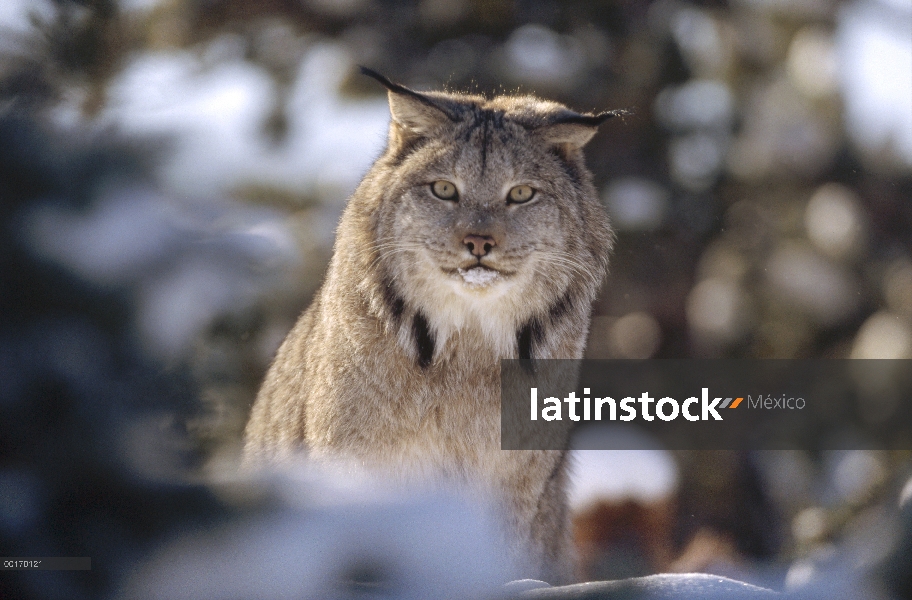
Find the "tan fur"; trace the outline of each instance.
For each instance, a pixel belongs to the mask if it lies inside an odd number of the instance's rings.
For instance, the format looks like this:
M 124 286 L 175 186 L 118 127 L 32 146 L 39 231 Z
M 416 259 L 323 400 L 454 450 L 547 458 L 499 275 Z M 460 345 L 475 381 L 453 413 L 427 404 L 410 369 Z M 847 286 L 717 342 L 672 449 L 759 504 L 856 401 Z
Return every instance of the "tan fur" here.
M 340 222 L 332 261 L 322 289 L 281 346 L 256 400 L 246 431 L 246 460 L 280 459 L 305 449 L 314 457 L 341 457 L 401 477 L 442 477 L 467 485 L 502 505 L 511 541 L 535 566 L 523 575 L 564 583 L 572 577 L 566 494 L 567 461 L 563 451 L 501 451 L 499 359 L 528 355 L 534 358 L 580 358 L 587 335 L 592 302 L 605 273 L 613 236 L 580 151 L 603 118 L 576 114 L 560 105 L 528 97 L 499 97 L 489 100 L 476 96 L 412 92 L 373 75 L 389 87 L 392 116 L 388 146 L 354 193 Z M 483 263 L 508 275 L 487 286 L 471 286 L 456 272 L 477 262 L 462 240 L 472 234 L 491 236 L 497 243 Z M 459 202 L 440 200 L 429 189 L 436 179 L 456 183 Z M 523 184 L 536 188 L 536 196 L 528 204 L 507 204 L 509 188 Z

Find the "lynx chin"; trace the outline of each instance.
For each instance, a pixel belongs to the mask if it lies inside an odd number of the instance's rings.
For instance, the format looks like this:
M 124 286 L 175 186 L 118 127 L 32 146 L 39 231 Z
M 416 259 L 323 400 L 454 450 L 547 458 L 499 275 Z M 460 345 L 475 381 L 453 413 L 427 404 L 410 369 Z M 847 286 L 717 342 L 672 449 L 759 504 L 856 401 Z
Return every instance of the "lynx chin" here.
M 557 103 L 528 96 L 485 97 L 455 93 L 412 91 L 368 69 L 361 70 L 388 88 L 391 116 L 387 147 L 356 189 L 339 223 L 333 257 L 323 287 L 282 344 L 260 390 L 246 429 L 245 461 L 279 460 L 304 450 L 312 457 L 351 459 L 395 477 L 438 477 L 472 489 L 502 507 L 505 535 L 527 568 L 521 575 L 561 583 L 573 578 L 566 496 L 568 468 L 564 451 L 501 451 L 500 446 L 500 358 L 581 358 L 588 331 L 592 303 L 605 275 L 614 236 L 580 151 L 603 121 L 623 111 L 581 115 Z

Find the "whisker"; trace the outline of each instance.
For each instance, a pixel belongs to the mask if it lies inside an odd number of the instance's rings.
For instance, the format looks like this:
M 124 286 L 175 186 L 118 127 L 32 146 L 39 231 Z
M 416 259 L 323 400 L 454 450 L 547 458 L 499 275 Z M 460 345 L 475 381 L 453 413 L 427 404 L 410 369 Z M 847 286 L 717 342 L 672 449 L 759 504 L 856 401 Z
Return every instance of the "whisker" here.
M 377 263 L 385 259 L 398 253 L 404 253 L 424 248 L 421 245 L 417 245 L 413 247 L 392 247 L 378 253 L 367 267 L 368 272 L 369 271 L 374 268 Z
M 595 275 L 588 266 L 571 256 L 566 254 L 559 254 L 553 252 L 543 252 L 538 255 L 539 262 L 562 267 L 567 268 L 573 273 L 584 278 L 590 285 L 597 285 L 598 281 Z

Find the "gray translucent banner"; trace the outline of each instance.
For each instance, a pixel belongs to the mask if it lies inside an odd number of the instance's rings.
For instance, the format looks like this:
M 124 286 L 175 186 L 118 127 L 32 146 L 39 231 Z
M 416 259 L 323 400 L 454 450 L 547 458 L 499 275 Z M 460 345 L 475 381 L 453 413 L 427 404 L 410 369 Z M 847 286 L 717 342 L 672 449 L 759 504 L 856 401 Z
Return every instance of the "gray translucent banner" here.
M 827 449 L 912 449 L 912 360 L 728 360 L 672 359 L 668 360 L 504 360 L 501 364 L 503 449 L 562 449 L 570 446 L 593 449 L 701 449 L 714 450 L 788 449 L 822 450 Z

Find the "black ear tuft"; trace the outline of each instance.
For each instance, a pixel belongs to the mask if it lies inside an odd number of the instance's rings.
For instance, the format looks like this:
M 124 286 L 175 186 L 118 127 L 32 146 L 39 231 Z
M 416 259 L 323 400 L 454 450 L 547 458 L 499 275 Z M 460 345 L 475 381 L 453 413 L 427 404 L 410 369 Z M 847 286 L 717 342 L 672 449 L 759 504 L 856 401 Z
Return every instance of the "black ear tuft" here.
M 385 85 L 389 85 L 390 83 L 388 79 L 376 71 L 367 67 L 363 65 L 359 65 L 359 71 L 363 74 L 373 78 L 379 81 Z
M 539 128 L 540 134 L 546 142 L 552 145 L 579 149 L 583 147 L 595 134 L 599 125 L 605 121 L 616 116 L 624 116 L 632 113 L 625 110 L 616 110 L 604 112 L 594 115 L 579 114 L 569 110 L 565 110 L 551 117 L 546 125 Z
M 589 127 L 597 127 L 609 119 L 615 117 L 633 115 L 632 111 L 621 109 L 608 111 L 593 115 L 567 114 L 556 117 L 551 123 L 555 125 L 560 124 L 572 124 L 581 125 Z
M 407 94 L 414 94 L 416 93 L 399 84 L 394 83 L 386 77 L 376 71 L 362 65 L 358 67 L 361 73 L 376 80 L 389 90 L 396 93 Z
M 376 80 L 388 89 L 390 93 L 402 98 L 414 100 L 445 115 L 449 120 L 454 122 L 459 119 L 441 103 L 433 100 L 425 95 L 393 82 L 386 77 L 375 71 L 364 66 L 358 66 L 361 73 Z M 416 110 L 412 110 L 398 102 L 400 110 L 396 110 L 396 103 L 391 94 L 391 107 L 395 118 L 401 115 L 401 124 L 414 129 L 417 121 L 422 121 L 422 118 L 414 119 Z

